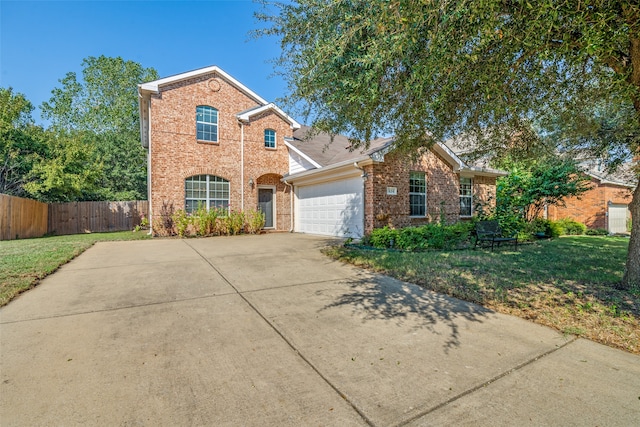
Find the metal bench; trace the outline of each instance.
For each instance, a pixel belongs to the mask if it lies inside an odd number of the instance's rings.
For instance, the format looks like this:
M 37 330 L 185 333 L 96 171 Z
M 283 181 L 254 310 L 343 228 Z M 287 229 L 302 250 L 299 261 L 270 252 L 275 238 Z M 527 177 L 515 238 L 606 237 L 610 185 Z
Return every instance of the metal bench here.
M 492 252 L 495 246 L 499 246 L 505 242 L 514 243 L 516 251 L 518 243 L 517 234 L 510 236 L 505 236 L 498 222 L 494 220 L 489 221 L 480 221 L 476 224 L 475 231 L 475 239 L 474 249 L 480 244 L 486 243 L 487 247 L 490 245 Z

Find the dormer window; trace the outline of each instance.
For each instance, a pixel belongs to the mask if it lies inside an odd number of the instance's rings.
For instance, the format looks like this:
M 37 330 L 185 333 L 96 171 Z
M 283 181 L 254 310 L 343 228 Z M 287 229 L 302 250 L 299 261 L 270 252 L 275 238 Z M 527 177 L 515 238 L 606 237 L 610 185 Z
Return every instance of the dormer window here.
M 266 129 L 264 132 L 264 140 L 265 148 L 275 149 L 276 147 L 276 131 L 272 129 Z
M 196 126 L 197 140 L 200 141 L 218 143 L 218 110 L 209 106 L 198 106 L 196 109 Z

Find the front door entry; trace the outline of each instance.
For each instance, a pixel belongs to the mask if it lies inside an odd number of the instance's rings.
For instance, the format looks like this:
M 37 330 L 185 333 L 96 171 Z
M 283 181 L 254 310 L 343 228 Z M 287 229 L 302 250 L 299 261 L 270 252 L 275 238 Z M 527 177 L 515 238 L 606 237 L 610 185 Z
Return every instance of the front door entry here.
M 258 209 L 265 214 L 265 224 L 264 228 L 274 228 L 273 201 L 274 196 L 273 189 L 269 188 L 258 188 Z

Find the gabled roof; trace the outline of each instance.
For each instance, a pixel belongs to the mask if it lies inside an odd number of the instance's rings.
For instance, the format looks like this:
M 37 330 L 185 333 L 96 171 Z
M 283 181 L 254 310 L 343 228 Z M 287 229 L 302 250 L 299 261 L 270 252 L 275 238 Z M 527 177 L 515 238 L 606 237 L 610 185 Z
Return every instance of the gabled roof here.
M 380 138 L 370 142 L 369 149 L 351 149 L 351 144 L 348 138 L 342 135 L 335 135 L 332 140 L 331 136 L 326 133 L 321 133 L 314 135 L 308 140 L 308 134 L 311 130 L 310 126 L 302 126 L 293 133 L 294 138 L 287 141 L 295 150 L 309 158 L 315 163 L 323 167 L 350 160 L 355 160 L 366 157 L 391 145 L 394 139 L 388 138 Z
M 623 186 L 631 188 L 635 188 L 638 179 L 633 170 L 633 162 L 627 162 L 623 164 L 616 170 L 612 172 L 607 170 L 602 166 L 602 162 L 596 159 L 586 157 L 584 153 L 563 153 L 556 150 L 555 156 L 570 156 L 578 161 L 580 167 L 585 174 L 599 181 L 603 184 L 607 184 Z M 454 137 L 446 141 L 445 144 L 453 149 L 454 152 L 473 168 L 480 168 L 489 169 L 488 166 L 494 158 L 495 148 L 487 149 L 488 148 L 479 149 L 467 135 L 462 134 Z M 474 159 L 471 164 L 470 158 Z
M 603 168 L 600 164 L 593 162 L 583 162 L 581 165 L 584 169 L 585 174 L 601 182 L 601 184 L 606 184 L 617 185 L 635 189 L 638 178 L 635 175 L 633 169 L 633 164 L 629 162 L 622 165 L 614 172 L 610 172 Z
M 156 94 L 160 92 L 163 87 L 203 76 L 209 75 L 223 79 L 248 97 L 255 101 L 258 105 L 249 109 L 236 114 L 237 119 L 241 121 L 249 121 L 251 117 L 270 110 L 274 112 L 284 120 L 290 124 L 291 128 L 295 130 L 300 128 L 300 124 L 288 115 L 273 103 L 269 103 L 264 99 L 217 66 L 211 66 L 202 68 L 144 83 L 138 85 L 139 99 L 140 131 L 142 147 L 148 148 L 150 144 L 150 135 L 149 130 L 150 124 L 149 111 L 151 94 Z
M 158 93 L 163 86 L 177 83 L 186 80 L 208 74 L 216 74 L 234 86 L 246 95 L 262 105 L 268 104 L 268 102 L 254 92 L 217 66 L 210 66 L 208 67 L 202 68 L 159 79 L 151 82 L 143 83 L 138 85 L 140 93 L 145 92 Z
M 302 126 L 298 122 L 285 113 L 278 107 L 272 103 L 268 103 L 270 104 L 254 107 L 249 109 L 242 112 L 236 114 L 236 117 L 240 120 L 244 122 L 250 121 L 250 118 L 254 116 L 270 110 L 273 111 L 283 119 L 290 123 L 292 129 L 298 129 Z
M 371 141 L 368 148 L 351 150 L 351 144 L 348 138 L 342 135 L 337 135 L 332 138 L 329 134 L 320 133 L 307 138 L 311 128 L 307 126 L 303 126 L 298 130 L 294 132 L 294 138 L 286 141 L 287 145 L 306 158 L 314 164 L 320 165 L 319 169 L 350 162 L 357 162 L 367 159 L 371 159 L 375 161 L 383 161 L 383 156 L 394 148 L 394 137 L 379 138 Z M 505 176 L 507 172 L 476 165 L 469 165 L 459 158 L 457 154 L 443 143 L 435 143 L 431 149 L 453 166 L 455 171 L 472 175 Z
M 286 137 L 284 138 L 285 144 L 290 150 L 291 150 L 299 155 L 313 166 L 316 168 L 320 168 L 323 167 L 299 149 L 292 144 L 294 140 L 295 139 Z

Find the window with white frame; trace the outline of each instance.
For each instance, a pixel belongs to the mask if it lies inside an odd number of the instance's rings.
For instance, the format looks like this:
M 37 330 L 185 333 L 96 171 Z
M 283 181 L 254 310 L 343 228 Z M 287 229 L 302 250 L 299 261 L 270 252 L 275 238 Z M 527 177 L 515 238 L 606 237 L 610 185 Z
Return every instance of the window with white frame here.
M 198 141 L 213 142 L 218 142 L 218 112 L 215 108 L 208 106 L 197 106 L 196 111 L 196 127 L 197 139 Z
M 217 176 L 209 175 L 199 175 L 190 177 L 185 180 L 185 210 L 189 213 L 196 211 L 199 207 L 203 207 L 207 209 L 220 209 L 228 211 L 229 207 L 229 181 Z
M 460 217 L 472 217 L 472 179 L 467 177 L 460 177 Z
M 424 172 L 410 172 L 409 194 L 410 204 L 410 216 L 426 216 L 426 180 Z
M 264 140 L 265 148 L 270 148 L 275 149 L 276 147 L 276 131 L 272 129 L 265 129 L 264 134 Z

